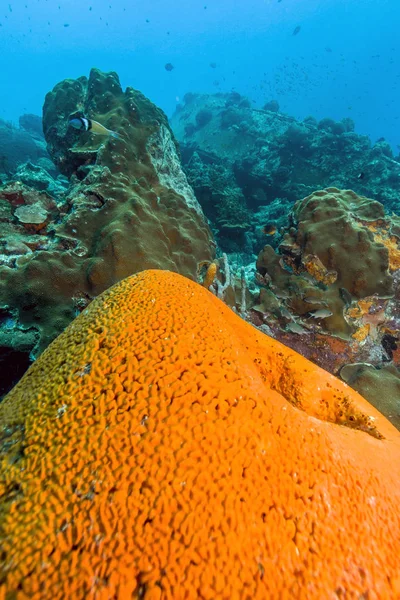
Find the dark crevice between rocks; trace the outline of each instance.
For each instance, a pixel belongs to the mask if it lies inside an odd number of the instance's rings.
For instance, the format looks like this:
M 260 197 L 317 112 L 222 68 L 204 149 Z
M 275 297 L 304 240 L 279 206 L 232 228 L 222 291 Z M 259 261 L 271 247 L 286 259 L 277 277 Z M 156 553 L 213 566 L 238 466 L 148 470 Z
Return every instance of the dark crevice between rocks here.
M 32 362 L 30 358 L 30 351 L 22 351 L 14 350 L 8 347 L 0 346 L 0 402 L 21 378 L 30 366 Z

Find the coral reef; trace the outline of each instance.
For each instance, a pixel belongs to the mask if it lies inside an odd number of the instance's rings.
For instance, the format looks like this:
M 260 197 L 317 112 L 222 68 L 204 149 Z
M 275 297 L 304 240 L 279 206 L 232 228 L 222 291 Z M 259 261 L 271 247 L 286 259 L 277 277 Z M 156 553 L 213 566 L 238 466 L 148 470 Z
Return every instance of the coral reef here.
M 38 192 L 19 183 L 11 183 L 0 189 L 1 224 L 4 232 L 0 257 L 0 306 L 15 321 L 16 331 L 33 329 L 37 334 L 32 356 L 37 356 L 93 298 L 117 281 L 144 268 L 170 269 L 195 279 L 198 261 L 213 260 L 215 246 L 206 220 L 181 168 L 175 141 L 164 114 L 140 93 L 128 87 L 124 93 L 114 72 L 105 74 L 93 68 L 89 76 L 61 82 L 47 95 L 44 107 L 43 125 L 50 155 L 61 172 L 70 179 L 66 193 L 52 197 L 46 192 Z M 83 134 L 68 126 L 69 117 L 80 111 L 119 133 L 121 138 Z M 42 173 L 29 166 L 30 182 L 42 180 Z
M 247 99 L 235 92 L 230 94 L 201 95 L 187 94 L 170 122 L 181 146 L 183 165 L 198 198 L 216 233 L 219 246 L 225 252 L 241 252 L 247 255 L 259 252 L 265 243 L 254 214 L 261 211 L 267 223 L 275 218 L 278 232 L 287 214 L 283 207 L 278 218 L 269 214 L 277 200 L 288 206 L 319 189 L 334 187 L 345 189 L 351 188 L 359 195 L 373 198 L 382 203 L 388 212 L 398 210 L 398 199 L 400 191 L 400 158 L 394 157 L 389 145 L 383 139 L 372 145 L 368 137 L 355 134 L 353 120 L 346 118 L 339 122 L 329 119 L 317 121 L 310 116 L 301 122 L 280 112 L 276 101 L 267 102 L 262 109 L 252 108 Z M 242 220 L 244 226 L 240 235 L 218 224 L 218 214 L 221 210 L 230 215 L 233 227 Z M 221 197 L 221 188 L 229 190 L 230 206 L 224 207 L 227 198 Z M 202 125 L 198 127 L 198 115 L 209 115 Z M 239 213 L 248 211 L 244 219 L 237 215 L 236 206 Z
M 41 140 L 43 139 L 43 129 L 42 118 L 39 116 L 34 114 L 28 113 L 29 114 L 24 114 L 19 117 L 19 127 L 29 133 L 34 137 Z
M 396 345 L 400 337 L 400 257 L 399 218 L 394 215 L 388 217 L 380 203 L 358 195 L 351 191 L 329 188 L 317 192 L 295 203 L 277 249 L 267 244 L 258 256 L 256 280 L 260 287 L 258 302 L 248 310 L 247 318 L 256 325 L 269 327 L 269 333 L 333 373 L 337 373 L 345 364 L 362 361 L 379 368 L 392 361 L 394 365 L 400 364 Z M 397 394 L 390 399 L 393 404 L 390 412 L 377 395 L 366 396 L 389 418 L 393 418 L 393 406 L 400 408 Z
M 30 187 L 40 191 L 46 191 L 54 197 L 59 197 L 64 195 L 67 189 L 68 181 L 65 177 L 55 172 L 54 166 L 49 159 L 44 158 L 32 163 L 30 162 L 24 163 L 18 166 L 14 174 L 13 179 L 23 183 Z
M 16 127 L 10 123 L 0 120 L 0 184 L 6 182 L 15 176 L 16 171 L 20 164 L 29 161 L 34 163 L 43 158 L 48 158 L 45 142 L 42 133 L 41 135 L 36 131 L 33 136 L 31 131 Z
M 268 244 L 257 258 L 257 270 L 262 276 L 269 275 L 273 286 L 287 292 L 286 305 L 297 314 L 309 320 L 315 317 L 314 311 L 323 309 L 332 314 L 322 317 L 325 330 L 345 337 L 356 330 L 352 326 L 353 317 L 358 320 L 359 315 L 346 306 L 355 301 L 375 295 L 382 299 L 389 299 L 393 294 L 393 279 L 390 273 L 389 251 L 382 238 L 391 239 L 391 227 L 397 227 L 398 218 L 385 219 L 384 207 L 379 203 L 359 196 L 351 191 L 340 191 L 334 187 L 316 192 L 295 204 L 289 218 L 291 225 L 283 236 L 276 253 Z M 396 253 L 400 256 L 396 241 Z
M 0 466 L 1 564 L 0 596 L 52 599 L 99 597 L 116 598 L 291 598 L 312 600 L 333 597 L 394 598 L 400 596 L 400 534 L 398 467 L 400 456 L 400 435 L 391 424 L 349 387 L 242 320 L 203 287 L 174 273 L 150 271 L 125 279 L 93 301 L 36 362 L 0 406 L 1 456 Z

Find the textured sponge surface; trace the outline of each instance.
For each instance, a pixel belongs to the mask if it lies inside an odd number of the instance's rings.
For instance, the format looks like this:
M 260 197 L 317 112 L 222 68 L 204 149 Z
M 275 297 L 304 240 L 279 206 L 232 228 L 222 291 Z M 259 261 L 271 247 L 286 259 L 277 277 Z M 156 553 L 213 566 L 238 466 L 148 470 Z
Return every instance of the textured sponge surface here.
M 143 599 L 363 598 L 400 597 L 400 492 L 397 473 L 400 462 L 400 434 L 358 394 L 305 359 L 245 323 L 203 287 L 179 275 L 163 271 L 147 271 L 123 280 L 98 297 L 45 351 L 0 406 L 0 599 Z

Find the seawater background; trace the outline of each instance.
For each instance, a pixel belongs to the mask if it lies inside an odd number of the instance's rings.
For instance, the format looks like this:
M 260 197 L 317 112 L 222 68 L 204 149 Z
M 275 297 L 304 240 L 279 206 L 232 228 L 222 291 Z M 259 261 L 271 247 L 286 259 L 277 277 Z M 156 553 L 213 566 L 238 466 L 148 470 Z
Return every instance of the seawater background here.
M 357 132 L 370 135 L 373 141 L 384 135 L 397 153 L 400 139 L 400 2 L 396 0 L 258 0 L 28 0 L 8 1 L 0 0 L 0 118 L 17 122 L 19 115 L 28 112 L 40 114 L 45 94 L 60 80 L 88 74 L 91 67 L 117 71 L 123 87 L 130 85 L 140 90 L 170 115 L 185 92 L 226 92 L 233 89 L 249 97 L 257 108 L 272 99 L 278 100 L 282 111 L 301 119 L 309 115 L 319 118 L 354 118 Z M 169 62 L 175 66 L 171 73 L 165 70 L 164 65 Z M 298 24 L 302 28 L 297 36 L 291 34 Z

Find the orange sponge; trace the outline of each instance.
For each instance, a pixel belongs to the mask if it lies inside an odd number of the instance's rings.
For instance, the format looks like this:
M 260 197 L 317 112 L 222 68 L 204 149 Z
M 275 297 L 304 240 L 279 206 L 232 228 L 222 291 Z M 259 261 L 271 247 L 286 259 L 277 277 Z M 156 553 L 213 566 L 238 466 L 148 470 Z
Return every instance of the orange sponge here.
M 203 599 L 245 599 L 400 598 L 400 433 L 353 390 L 302 357 L 245 323 L 205 288 L 175 273 L 149 270 L 123 280 L 97 298 L 40 357 L 0 406 L 1 463 L 0 468 L 0 599 Z

